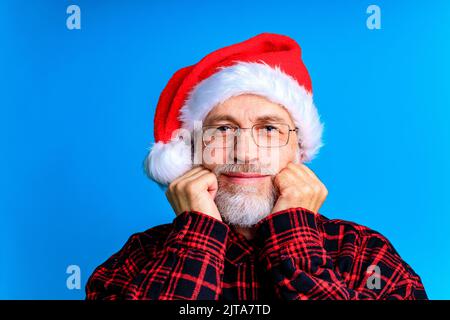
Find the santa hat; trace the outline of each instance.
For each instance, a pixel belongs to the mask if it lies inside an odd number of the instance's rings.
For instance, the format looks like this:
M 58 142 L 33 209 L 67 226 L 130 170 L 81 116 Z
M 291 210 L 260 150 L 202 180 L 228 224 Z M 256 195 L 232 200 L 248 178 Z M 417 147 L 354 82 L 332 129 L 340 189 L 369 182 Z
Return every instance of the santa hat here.
M 303 161 L 309 161 L 315 156 L 322 145 L 321 139 L 323 126 L 312 98 L 312 86 L 310 77 L 301 57 L 301 47 L 292 39 L 283 35 L 264 33 L 247 40 L 215 51 L 206 56 L 196 64 L 181 69 L 174 74 L 162 92 L 157 105 L 154 121 L 154 131 L 155 143 L 151 148 L 144 164 L 148 176 L 160 184 L 168 184 L 192 168 L 192 146 L 186 143 L 180 133 L 184 130 L 193 131 L 195 121 L 202 121 L 215 106 L 234 96 L 247 93 L 263 96 L 272 102 L 283 105 L 289 112 L 295 124 L 299 129 L 298 134 Z

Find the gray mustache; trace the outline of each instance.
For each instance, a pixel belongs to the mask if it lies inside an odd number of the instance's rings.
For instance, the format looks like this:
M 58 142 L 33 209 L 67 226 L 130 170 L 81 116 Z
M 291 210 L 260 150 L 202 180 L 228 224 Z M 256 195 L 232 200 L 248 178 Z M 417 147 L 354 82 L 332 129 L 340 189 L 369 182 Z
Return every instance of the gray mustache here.
M 219 165 L 217 166 L 213 169 L 213 173 L 217 175 L 217 176 L 224 173 L 235 173 L 239 172 L 252 173 L 256 173 L 266 175 L 274 175 L 278 173 L 275 170 L 268 168 L 261 167 L 259 164 L 222 164 L 224 165 Z

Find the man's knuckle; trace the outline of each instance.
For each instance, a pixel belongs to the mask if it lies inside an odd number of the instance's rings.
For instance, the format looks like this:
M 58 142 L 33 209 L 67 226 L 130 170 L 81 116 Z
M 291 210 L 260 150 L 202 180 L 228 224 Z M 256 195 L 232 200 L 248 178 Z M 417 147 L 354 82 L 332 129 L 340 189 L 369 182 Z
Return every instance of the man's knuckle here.
M 309 185 L 304 185 L 302 188 L 302 192 L 307 195 L 310 195 L 314 193 L 314 189 Z
M 173 190 L 176 185 L 176 182 L 171 182 L 168 186 L 168 190 Z
M 317 184 L 313 186 L 312 189 L 315 194 L 321 194 L 322 192 L 322 187 L 318 184 Z
M 209 172 L 204 176 L 207 178 L 211 179 L 216 177 L 216 175 L 214 173 L 210 172 Z
M 302 192 L 301 192 L 298 190 L 293 190 L 291 193 L 292 198 L 297 199 L 301 197 L 302 196 Z
M 274 177 L 274 183 L 279 183 L 281 181 L 282 177 L 282 173 L 279 174 Z
M 183 192 L 184 186 L 184 184 L 180 182 L 181 183 L 176 184 L 173 188 L 173 192 L 178 194 L 182 192 Z
M 188 184 L 187 182 L 185 189 L 187 193 L 191 195 L 195 194 L 196 190 L 196 186 L 195 182 L 189 182 Z

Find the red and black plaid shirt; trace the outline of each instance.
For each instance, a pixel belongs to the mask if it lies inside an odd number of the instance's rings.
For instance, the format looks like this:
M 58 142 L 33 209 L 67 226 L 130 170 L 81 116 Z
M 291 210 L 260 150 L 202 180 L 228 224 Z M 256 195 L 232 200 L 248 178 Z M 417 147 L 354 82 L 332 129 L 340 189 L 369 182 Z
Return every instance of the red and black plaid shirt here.
M 91 276 L 86 287 L 87 299 L 200 299 L 223 300 L 289 299 L 428 299 L 419 276 L 401 258 L 386 238 L 380 234 L 363 226 L 340 220 L 331 220 L 302 208 L 294 208 L 274 213 L 259 222 L 256 228 L 256 237 L 252 240 L 248 240 L 224 223 L 200 212 L 185 212 L 175 218 L 172 224 L 161 225 L 132 236 L 121 250 L 97 268 Z M 379 277 L 375 274 L 371 270 L 379 271 Z

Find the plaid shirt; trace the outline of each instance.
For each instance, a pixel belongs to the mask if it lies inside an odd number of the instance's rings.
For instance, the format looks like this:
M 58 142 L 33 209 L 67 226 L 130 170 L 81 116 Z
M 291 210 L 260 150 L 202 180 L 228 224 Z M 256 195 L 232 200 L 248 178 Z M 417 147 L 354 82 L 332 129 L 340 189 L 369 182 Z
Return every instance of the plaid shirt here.
M 200 212 L 185 212 L 175 218 L 172 224 L 161 225 L 132 236 L 121 250 L 97 268 L 91 276 L 86 287 L 86 299 L 158 299 L 162 300 L 183 299 L 237 300 L 276 299 L 428 299 L 419 276 L 401 258 L 387 239 L 380 234 L 363 226 L 340 220 L 331 220 L 302 208 L 293 208 L 269 215 L 257 224 L 255 239 L 248 240 L 226 224 Z M 380 273 L 372 273 L 371 268 Z

